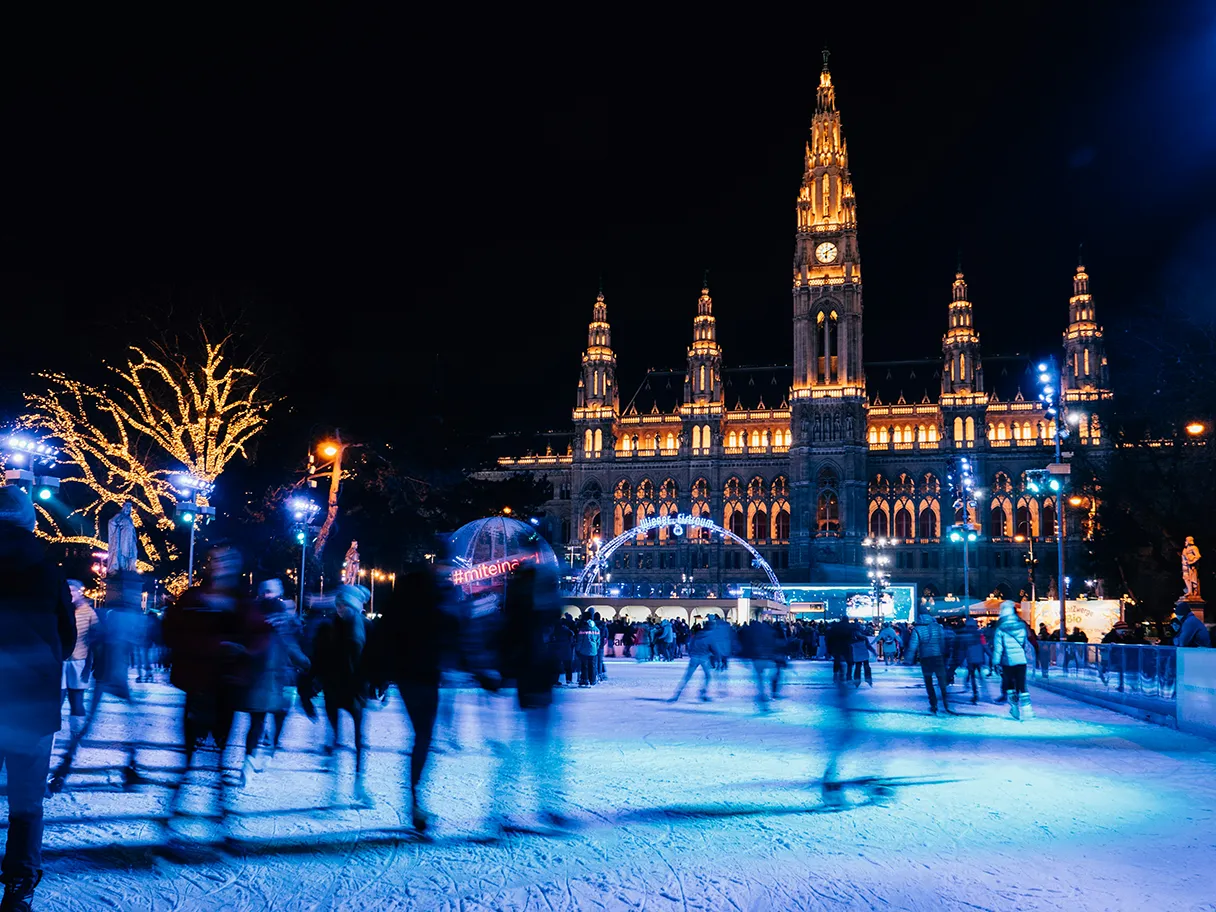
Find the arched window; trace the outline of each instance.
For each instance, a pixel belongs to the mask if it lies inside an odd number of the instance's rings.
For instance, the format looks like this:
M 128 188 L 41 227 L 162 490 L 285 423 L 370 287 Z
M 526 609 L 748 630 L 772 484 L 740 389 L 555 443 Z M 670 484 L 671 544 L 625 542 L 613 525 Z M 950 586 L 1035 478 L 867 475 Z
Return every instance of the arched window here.
M 1001 421 L 996 426 L 996 439 L 1001 440 L 1007 440 L 1009 437 L 1008 428 L 1005 422 Z
M 1045 538 L 1057 535 L 1056 526 L 1056 514 L 1055 505 L 1053 499 L 1049 498 L 1044 500 L 1042 510 L 1042 534 Z
M 753 541 L 761 541 L 766 539 L 769 531 L 767 510 L 764 504 L 754 504 L 749 504 L 750 527 L 749 532 L 749 538 Z
M 768 447 L 770 445 L 769 440 L 769 431 L 766 429 L 764 429 L 761 434 L 760 445 L 764 447 Z
M 974 441 L 975 437 L 975 422 L 973 416 L 967 416 L 965 424 L 966 441 Z
M 664 481 L 660 487 L 659 497 L 661 501 L 670 502 L 675 502 L 678 498 L 678 488 L 676 483 L 673 478 L 669 478 Z
M 1008 529 L 1005 522 L 1006 518 L 1005 511 L 1000 503 L 994 503 L 990 512 L 990 535 L 995 538 L 1004 538 L 1008 537 Z
M 1035 437 L 1033 425 L 1031 421 L 1025 421 L 1023 424 L 1023 433 L 1022 435 L 1024 440 L 1031 440 Z
M 745 524 L 743 517 L 743 507 L 737 503 L 732 503 L 726 507 L 726 528 L 743 539 L 748 536 L 747 524 Z
M 712 441 L 711 428 L 708 424 L 702 427 L 702 447 L 709 449 L 712 445 Z
M 738 445 L 736 432 L 732 430 L 729 432 L 728 439 L 728 447 L 737 447 Z
M 773 521 L 773 539 L 778 542 L 788 542 L 790 537 L 790 516 L 788 504 L 783 501 L 774 505 Z
M 930 443 L 934 443 L 938 442 L 939 436 L 938 426 L 934 424 L 928 426 L 928 439 Z
M 1101 429 L 1099 417 L 1097 414 L 1091 415 L 1090 424 L 1090 428 L 1091 438 L 1095 443 L 1099 441 L 1101 437 Z
M 631 437 L 627 434 L 623 434 L 621 441 L 621 448 L 623 452 L 628 453 L 631 451 L 632 441 Z
M 665 441 L 665 450 L 671 451 L 676 449 L 676 438 L 674 432 L 668 432 Z
M 907 506 L 902 506 L 896 510 L 895 517 L 895 537 L 901 539 L 909 539 L 913 537 L 912 530 L 913 524 L 912 515 Z
M 953 437 L 956 443 L 960 442 L 964 440 L 964 424 L 961 416 L 955 416 L 953 424 Z
M 870 535 L 876 537 L 886 537 L 888 534 L 888 525 L 887 514 L 880 504 L 872 504 L 869 525 Z
M 691 486 L 691 512 L 693 516 L 710 516 L 709 497 L 709 485 L 706 479 L 700 477 Z M 687 535 L 690 539 L 698 540 L 704 537 L 708 537 L 704 530 L 697 526 L 693 526 L 688 529 Z
M 871 425 L 868 431 L 868 442 L 873 445 L 878 443 L 878 431 L 875 426 Z
M 759 432 L 757 430 L 753 429 L 750 436 L 750 447 L 757 447 L 761 446 L 761 440 Z
M 925 540 L 933 540 L 938 538 L 937 523 L 937 516 L 933 509 L 929 507 L 922 507 L 919 516 L 918 527 L 918 538 Z
M 596 428 L 594 434 L 594 451 L 598 456 L 602 449 L 603 438 L 602 429 Z
M 837 533 L 841 531 L 838 494 L 839 482 L 837 475 L 830 469 L 825 467 L 819 471 L 817 478 L 817 487 L 819 491 L 817 501 L 816 520 L 817 528 L 820 533 Z
M 584 453 L 590 455 L 593 451 L 593 433 L 591 429 L 586 429 L 584 437 Z
M 915 439 L 913 426 L 909 425 L 904 425 L 904 443 L 913 443 Z
M 759 499 L 763 497 L 765 492 L 765 482 L 760 476 L 756 476 L 748 483 L 748 497 L 751 499 Z
M 585 506 L 580 530 L 582 541 L 588 541 L 601 536 L 601 514 L 598 504 L 590 503 Z
M 889 441 L 889 429 L 885 426 L 879 427 L 879 443 L 883 445 L 887 444 Z
M 692 446 L 695 451 L 701 449 L 701 427 L 694 425 L 692 429 Z

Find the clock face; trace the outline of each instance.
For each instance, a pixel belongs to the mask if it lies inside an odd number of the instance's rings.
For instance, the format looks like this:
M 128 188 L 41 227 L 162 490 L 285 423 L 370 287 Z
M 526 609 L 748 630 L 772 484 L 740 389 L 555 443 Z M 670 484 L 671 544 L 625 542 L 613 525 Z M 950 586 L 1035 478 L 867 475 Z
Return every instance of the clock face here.
M 826 242 L 821 244 L 816 248 L 815 253 L 818 260 L 822 263 L 831 263 L 836 259 L 838 251 L 836 245 L 830 242 Z

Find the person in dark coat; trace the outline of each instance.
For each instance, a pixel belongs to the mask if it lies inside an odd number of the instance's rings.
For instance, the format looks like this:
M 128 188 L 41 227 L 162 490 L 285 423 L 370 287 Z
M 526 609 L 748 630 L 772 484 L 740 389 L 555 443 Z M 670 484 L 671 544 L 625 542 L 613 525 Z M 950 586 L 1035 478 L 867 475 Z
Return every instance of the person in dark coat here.
M 0 695 L 0 761 L 7 770 L 8 831 L 0 878 L 5 887 L 2 909 L 28 910 L 42 874 L 43 803 L 54 735 L 60 729 L 61 681 L 64 660 L 72 654 L 77 639 L 73 607 L 67 584 L 34 533 L 35 515 L 30 497 L 15 485 L 0 487 Z
M 982 679 L 982 672 L 986 662 L 986 652 L 982 634 L 974 617 L 968 617 L 956 638 L 956 646 L 960 660 L 965 664 L 967 672 L 964 682 L 964 689 L 969 682 L 972 690 L 971 704 L 978 704 L 981 685 L 984 692 L 984 698 L 987 702 L 987 685 Z
M 563 617 L 555 625 L 552 638 L 558 684 L 562 675 L 567 686 L 573 685 L 573 675 L 575 663 L 574 649 L 575 631 L 572 625 Z M 627 642 L 630 638 L 631 634 L 628 632 L 624 635 Z
M 345 711 L 350 715 L 353 724 L 356 767 L 354 798 L 357 804 L 366 806 L 372 803 L 364 784 L 364 748 L 363 725 L 368 683 L 367 670 L 362 659 L 367 637 L 362 610 L 371 594 L 365 587 L 346 584 L 339 587 L 334 594 L 335 612 L 326 615 L 316 630 L 311 660 L 315 677 L 324 693 L 326 713 L 334 739 L 324 749 L 327 756 L 332 757 L 339 743 L 340 712 Z
M 938 704 L 933 685 L 935 677 L 940 690 L 942 706 L 946 711 L 950 712 L 947 690 L 944 651 L 946 645 L 944 631 L 936 619 L 926 611 L 916 616 L 914 628 L 906 655 L 906 664 L 911 664 L 919 659 L 923 678 L 930 705 L 930 712 L 936 716 L 938 709 Z
M 422 798 L 421 784 L 432 746 L 439 707 L 442 657 L 454 649 L 457 633 L 452 624 L 453 613 L 444 608 L 455 597 L 446 573 L 427 563 L 412 569 L 401 579 L 384 614 L 386 652 L 390 666 L 385 676 L 396 683 L 412 727 L 414 736 L 410 752 L 409 794 L 411 818 L 414 828 L 424 834 L 432 820 L 432 815 L 426 811 Z
M 287 689 L 294 683 L 296 670 L 309 670 L 310 662 L 300 647 L 298 637 L 299 624 L 291 603 L 284 601 L 282 583 L 277 579 L 263 581 L 259 589 L 259 597 L 253 606 L 253 616 L 249 619 L 250 633 L 256 637 L 257 645 L 245 655 L 247 680 L 239 707 L 251 717 L 245 743 L 245 759 L 241 778 L 244 785 L 254 773 L 259 772 L 258 750 L 266 725 L 267 716 L 273 717 L 274 726 L 269 757 L 273 757 L 277 750 L 290 705 L 290 695 Z
M 219 752 L 217 762 L 220 784 L 217 801 L 221 817 L 226 814 L 224 760 L 239 696 L 240 654 L 245 648 L 242 632 L 240 580 L 242 565 L 241 554 L 231 547 L 217 546 L 211 550 L 201 585 L 186 590 L 177 601 L 167 608 L 162 627 L 166 645 L 171 652 L 170 683 L 184 692 L 182 731 L 185 762 L 182 774 L 175 785 L 170 805 L 170 819 L 180 813 L 180 801 L 197 748 L 210 734 Z M 170 833 L 170 852 L 175 855 L 186 847 Z
M 848 624 L 843 620 L 836 620 L 829 626 L 826 634 L 827 650 L 833 661 L 833 675 L 834 681 L 848 681 L 852 675 L 852 636 Z
M 1178 634 L 1175 638 L 1174 645 L 1181 648 L 1198 647 L 1211 647 L 1210 635 L 1205 625 L 1192 611 L 1190 605 L 1183 601 L 1176 603 L 1175 610 L 1178 623 Z
M 499 780 L 494 791 L 493 825 L 502 830 L 506 819 L 502 804 L 521 778 L 524 766 L 531 768 L 539 798 L 541 819 L 551 825 L 565 825 L 565 801 L 560 751 L 556 749 L 552 723 L 554 667 L 549 637 L 561 611 L 556 572 L 530 559 L 520 564 L 507 583 L 503 606 L 503 627 L 501 641 L 501 664 L 504 687 L 514 683 L 524 727 L 522 746 L 517 740 L 508 741 L 506 757 L 499 769 Z M 593 653 L 584 660 L 589 674 L 595 674 L 595 657 Z M 599 632 L 597 626 L 586 618 L 595 636 L 587 638 L 598 648 Z

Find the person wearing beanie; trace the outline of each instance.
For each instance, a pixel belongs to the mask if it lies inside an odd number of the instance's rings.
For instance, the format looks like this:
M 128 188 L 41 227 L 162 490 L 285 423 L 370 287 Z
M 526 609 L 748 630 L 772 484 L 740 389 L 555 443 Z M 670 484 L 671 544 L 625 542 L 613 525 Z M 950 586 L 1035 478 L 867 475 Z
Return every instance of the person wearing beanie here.
M 1027 720 L 1035 718 L 1026 684 L 1028 628 L 1018 615 L 1012 602 L 1006 600 L 1001 606 L 999 619 L 994 629 L 993 652 L 993 664 L 1002 667 L 1002 687 L 1009 702 L 1009 711 L 1015 720 Z
M 333 742 L 325 747 L 325 754 L 331 758 L 339 743 L 340 711 L 350 714 L 353 723 L 356 771 L 353 794 L 356 805 L 368 806 L 372 803 L 364 784 L 364 748 L 363 725 L 366 702 L 367 678 L 363 654 L 366 643 L 366 629 L 362 610 L 370 597 L 370 591 L 362 585 L 343 584 L 334 591 L 335 612 L 325 618 L 317 628 L 313 641 L 312 670 L 324 693 L 325 710 L 332 732 Z M 335 777 L 338 768 L 334 763 Z
M 36 519 L 30 496 L 16 486 L 1 486 L 0 491 L 0 641 L 0 760 L 7 772 L 8 833 L 0 874 L 5 890 L 1 908 L 15 912 L 29 909 L 41 876 L 41 849 L 43 829 L 43 807 L 53 739 L 61 724 L 61 681 L 64 660 L 71 656 L 76 643 L 76 625 L 70 592 L 56 565 L 33 533 Z
M 1174 645 L 1178 647 L 1211 647 L 1210 635 L 1204 623 L 1193 613 L 1189 604 L 1184 600 L 1178 602 L 1175 607 L 1178 633 L 1174 640 Z

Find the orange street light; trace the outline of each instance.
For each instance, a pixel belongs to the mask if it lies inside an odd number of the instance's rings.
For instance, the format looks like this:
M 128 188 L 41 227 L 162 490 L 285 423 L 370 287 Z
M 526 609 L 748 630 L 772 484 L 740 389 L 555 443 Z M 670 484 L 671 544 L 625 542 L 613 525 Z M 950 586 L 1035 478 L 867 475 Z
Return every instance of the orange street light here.
M 332 442 L 326 442 L 321 445 L 320 452 L 325 458 L 333 459 L 339 453 L 339 446 Z
M 512 514 L 512 508 L 509 506 L 504 506 L 503 511 L 502 509 L 503 514 L 508 516 Z
M 1199 436 L 1205 433 L 1207 429 L 1205 423 L 1198 421 L 1190 421 L 1185 427 L 1185 429 L 1190 436 Z
M 1068 500 L 1069 504 L 1075 507 L 1081 507 L 1084 503 L 1084 499 L 1082 496 L 1073 494 L 1075 495 L 1070 496 Z
M 1026 541 L 1026 536 L 1019 534 L 1014 536 L 1014 541 L 1020 543 Z

